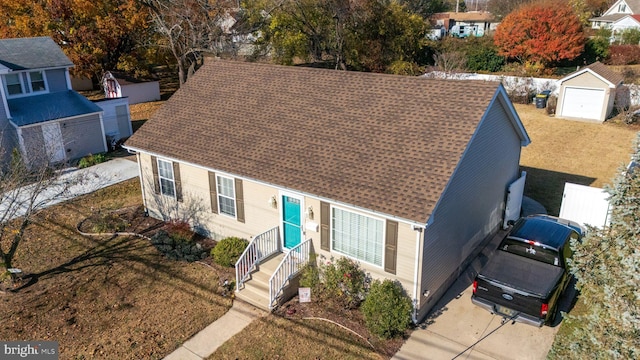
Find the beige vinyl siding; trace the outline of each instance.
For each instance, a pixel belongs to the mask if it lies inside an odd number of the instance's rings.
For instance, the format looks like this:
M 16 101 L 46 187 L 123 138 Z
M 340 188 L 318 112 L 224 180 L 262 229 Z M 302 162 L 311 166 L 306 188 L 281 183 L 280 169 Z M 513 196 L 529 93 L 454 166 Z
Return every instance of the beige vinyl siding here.
M 498 230 L 502 221 L 508 185 L 519 177 L 520 140 L 501 103 L 497 100 L 489 109 L 455 171 L 432 216 L 432 221 L 426 228 L 424 241 L 419 305 L 420 311 L 418 318 L 423 318 L 453 282 L 481 242 Z M 422 296 L 426 291 L 430 292 L 428 297 Z
M 601 88 L 603 89 L 608 88 L 608 84 L 599 78 L 589 72 L 586 72 L 567 80 L 562 83 L 562 85 L 569 86 L 582 87 L 597 88 Z
M 269 186 L 243 179 L 245 218 L 244 224 L 231 217 L 212 213 L 210 208 L 209 171 L 180 162 L 180 171 L 184 201 L 186 204 L 192 198 L 200 199 L 204 207 L 200 218 L 202 226 L 206 228 L 214 239 L 219 239 L 230 236 L 237 236 L 248 239 L 272 228 L 280 225 L 281 198 L 278 188 Z M 400 281 L 409 295 L 413 294 L 414 284 L 416 234 L 407 223 L 398 223 L 398 241 L 396 275 L 385 272 L 383 268 L 360 262 L 363 269 L 371 274 L 373 278 L 380 279 L 387 278 Z M 303 217 L 302 224 L 305 229 L 307 224 L 311 228 L 305 230 L 304 239 L 312 239 L 314 251 L 327 260 L 342 255 L 321 250 L 319 225 L 320 221 L 320 199 L 303 196 L 304 213 L 310 206 L 313 210 L 313 219 Z M 154 205 L 153 196 L 159 196 L 154 193 L 152 184 L 153 180 L 150 154 L 140 153 L 140 160 L 143 182 L 148 210 L 153 217 L 163 218 Z M 275 195 L 278 200 L 277 209 L 272 208 L 269 204 L 269 199 Z M 318 231 L 313 231 L 314 224 L 318 224 Z M 217 175 L 231 176 L 229 175 L 216 172 Z
M 201 226 L 208 231 L 210 236 L 217 240 L 230 236 L 237 236 L 248 239 L 279 225 L 279 214 L 278 209 L 274 209 L 269 206 L 268 201 L 271 195 L 277 195 L 277 190 L 269 187 L 245 180 L 243 182 L 245 217 L 245 223 L 239 222 L 236 218 L 221 214 L 215 214 L 211 212 L 211 207 L 208 170 L 183 163 L 179 163 L 183 197 L 186 204 L 196 198 L 203 210 L 199 215 L 199 221 Z M 152 197 L 159 196 L 154 193 L 152 184 L 153 180 L 150 155 L 141 152 L 141 167 L 147 205 L 151 215 L 158 218 L 163 218 L 154 202 Z M 232 177 L 226 174 L 215 173 L 217 174 Z M 161 155 L 158 159 L 164 159 Z
M 412 297 L 414 289 L 415 258 L 416 236 L 416 232 L 412 230 L 410 225 L 400 222 L 398 225 L 398 240 L 397 255 L 396 274 L 394 275 L 384 271 L 384 266 L 380 267 L 360 261 L 361 268 L 370 273 L 374 279 L 387 279 L 397 280 L 402 284 L 406 292 Z M 313 242 L 313 248 L 319 256 L 318 261 L 327 261 L 332 257 L 336 258 L 342 256 L 341 254 L 322 250 L 320 244 L 320 232 L 319 228 L 320 220 L 320 200 L 313 198 L 305 197 L 304 201 L 305 207 L 313 206 L 314 214 L 314 220 L 310 221 L 318 225 L 318 232 L 307 230 L 305 235 L 305 239 L 311 238 Z

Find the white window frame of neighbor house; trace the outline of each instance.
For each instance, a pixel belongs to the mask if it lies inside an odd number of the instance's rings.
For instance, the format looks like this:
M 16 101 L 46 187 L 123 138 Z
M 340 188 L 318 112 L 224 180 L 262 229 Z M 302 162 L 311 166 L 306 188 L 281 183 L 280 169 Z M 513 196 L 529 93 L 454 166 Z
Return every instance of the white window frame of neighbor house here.
M 331 207 L 331 250 L 351 258 L 379 267 L 383 267 L 384 259 L 385 221 L 381 219 L 376 218 L 342 208 L 336 207 Z
M 31 94 L 44 93 L 48 91 L 46 76 L 45 72 L 41 70 L 34 71 L 20 72 L 15 72 L 9 73 L 4 75 L 4 80 L 6 93 L 8 98 L 25 96 Z M 32 74 L 40 74 L 41 79 L 36 82 L 42 82 L 42 89 L 36 90 L 33 85 L 34 81 Z M 15 93 L 11 94 L 9 90 L 10 85 L 20 85 L 20 92 Z M 18 80 L 18 83 L 13 83 L 9 84 L 8 78 L 16 76 Z M 26 74 L 27 79 L 26 84 L 24 80 L 23 73 Z
M 234 179 L 226 176 L 216 175 L 216 186 L 218 201 L 218 213 L 235 218 L 237 214 L 237 210 L 235 190 L 235 183 Z
M 158 171 L 158 178 L 160 189 L 161 194 L 175 198 L 176 196 L 175 179 L 173 171 L 173 163 L 170 161 L 159 159 L 157 159 Z

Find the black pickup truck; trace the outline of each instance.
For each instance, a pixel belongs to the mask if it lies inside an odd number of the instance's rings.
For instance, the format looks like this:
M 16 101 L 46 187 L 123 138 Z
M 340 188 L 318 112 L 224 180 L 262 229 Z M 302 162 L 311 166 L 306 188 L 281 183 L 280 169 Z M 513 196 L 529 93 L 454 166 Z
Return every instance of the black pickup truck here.
M 580 241 L 584 233 L 584 228 L 574 222 L 546 215 L 535 215 L 518 219 L 498 247 L 494 255 L 476 277 L 473 283 L 472 303 L 494 313 L 503 316 L 504 320 L 513 320 L 537 326 L 552 322 L 555 318 L 557 302 L 571 280 L 571 276 L 566 260 L 571 257 L 570 239 Z

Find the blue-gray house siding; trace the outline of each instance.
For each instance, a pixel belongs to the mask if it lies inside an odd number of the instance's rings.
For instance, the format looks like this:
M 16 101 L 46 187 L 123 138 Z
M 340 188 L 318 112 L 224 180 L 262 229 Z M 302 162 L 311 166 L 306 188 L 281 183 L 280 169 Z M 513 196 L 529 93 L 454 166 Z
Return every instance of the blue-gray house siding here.
M 53 92 L 64 91 L 68 90 L 66 75 L 66 69 L 50 69 L 45 72 L 48 86 L 49 92 Z
M 481 242 L 499 229 L 504 215 L 506 196 L 508 185 L 519 177 L 519 162 L 522 143 L 514 124 L 509 119 L 507 105 L 497 96 L 480 124 L 432 215 L 428 223 L 424 236 L 421 295 L 428 291 L 429 297 L 421 297 L 421 318 L 434 304 L 435 300 L 441 297 L 450 285 L 458 276 L 462 266 L 478 247 Z

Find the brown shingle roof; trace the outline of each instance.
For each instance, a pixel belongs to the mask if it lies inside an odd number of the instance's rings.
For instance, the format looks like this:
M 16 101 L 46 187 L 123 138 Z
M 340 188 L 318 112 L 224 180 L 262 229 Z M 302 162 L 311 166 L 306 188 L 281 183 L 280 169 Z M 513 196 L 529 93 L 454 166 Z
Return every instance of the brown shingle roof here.
M 600 62 L 596 62 L 586 67 L 593 71 L 607 80 L 617 86 L 617 85 L 623 81 L 624 77 L 620 73 L 613 70 Z
M 406 219 L 424 223 L 433 210 L 469 141 L 500 84 L 493 82 L 439 80 L 402 76 L 223 61 L 212 61 L 207 63 L 128 140 L 126 146 L 249 178 Z

